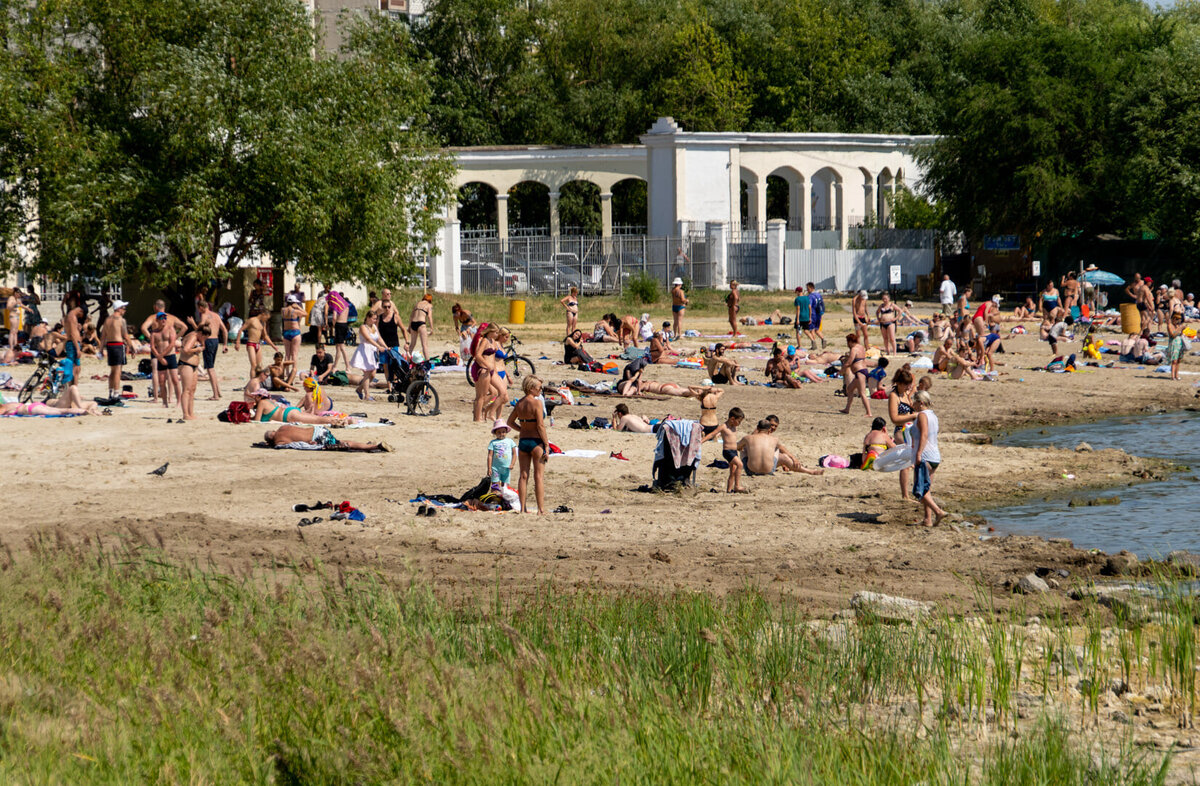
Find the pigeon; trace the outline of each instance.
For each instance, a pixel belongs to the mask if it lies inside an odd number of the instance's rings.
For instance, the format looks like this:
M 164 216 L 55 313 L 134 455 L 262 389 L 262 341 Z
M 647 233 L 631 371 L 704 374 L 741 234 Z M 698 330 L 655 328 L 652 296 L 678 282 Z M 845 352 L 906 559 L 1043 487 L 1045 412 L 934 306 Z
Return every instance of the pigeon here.
M 148 473 L 154 475 L 160 476 L 164 476 L 169 466 L 169 461 L 161 466 L 154 470 Z

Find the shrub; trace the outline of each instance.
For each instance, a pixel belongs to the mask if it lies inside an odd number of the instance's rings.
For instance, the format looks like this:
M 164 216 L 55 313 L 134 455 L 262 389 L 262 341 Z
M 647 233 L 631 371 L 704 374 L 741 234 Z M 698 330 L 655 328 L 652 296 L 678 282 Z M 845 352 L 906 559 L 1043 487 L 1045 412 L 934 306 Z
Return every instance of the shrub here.
M 644 272 L 638 272 L 631 276 L 624 286 L 622 296 L 625 301 L 630 303 L 651 304 L 655 303 L 660 299 L 661 293 L 659 282 L 652 276 Z

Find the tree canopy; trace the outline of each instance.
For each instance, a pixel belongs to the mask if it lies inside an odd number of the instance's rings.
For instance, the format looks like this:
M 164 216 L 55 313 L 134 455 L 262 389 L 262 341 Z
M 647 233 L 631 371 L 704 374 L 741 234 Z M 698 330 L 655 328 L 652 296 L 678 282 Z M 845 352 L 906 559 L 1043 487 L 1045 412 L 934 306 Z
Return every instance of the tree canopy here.
M 267 255 L 277 263 L 294 261 L 303 273 L 346 280 L 399 277 L 413 269 L 413 256 L 438 227 L 435 208 L 445 203 L 450 168 L 419 121 L 428 110 L 427 73 L 412 55 L 406 28 L 376 20 L 357 23 L 342 58 L 315 58 L 316 30 L 301 4 L 289 0 L 82 0 L 7 5 L 0 63 L 0 178 L 12 185 L 3 204 L 5 238 L 24 228 L 37 247 L 36 271 L 64 281 L 83 273 L 162 284 L 212 278 L 250 256 Z

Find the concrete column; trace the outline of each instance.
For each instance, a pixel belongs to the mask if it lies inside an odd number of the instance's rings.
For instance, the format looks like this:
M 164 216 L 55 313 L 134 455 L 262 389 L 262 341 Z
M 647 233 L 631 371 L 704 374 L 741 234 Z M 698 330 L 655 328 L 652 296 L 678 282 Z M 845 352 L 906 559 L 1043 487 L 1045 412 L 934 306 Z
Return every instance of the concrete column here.
M 448 221 L 458 221 L 457 211 L 458 209 L 458 202 L 457 197 L 449 201 L 447 208 Z
M 430 271 L 431 284 L 435 291 L 457 294 L 461 292 L 461 223 L 456 220 L 450 220 L 445 223 L 442 234 L 441 251 Z
M 761 178 L 751 185 L 752 207 L 751 207 L 754 226 L 751 228 L 757 231 L 764 231 L 767 219 L 767 184 L 765 178 Z
M 612 235 L 612 200 L 613 194 L 610 192 L 602 192 L 600 195 L 601 213 L 602 229 L 602 238 L 610 238 Z
M 767 221 L 766 228 L 767 262 L 767 290 L 783 290 L 785 260 L 786 256 L 786 221 L 778 218 Z
M 502 242 L 507 240 L 509 236 L 508 213 L 508 205 L 509 195 L 506 193 L 498 193 L 496 197 L 496 206 L 498 238 Z
M 550 211 L 550 233 L 552 238 L 556 240 L 560 235 L 560 228 L 559 205 L 560 192 L 554 191 L 549 191 Z
M 806 180 L 801 187 L 801 207 L 800 207 L 802 219 L 802 238 L 801 247 L 804 249 L 811 249 L 811 244 L 812 219 L 811 180 Z
M 847 248 L 848 242 L 848 219 L 844 185 L 842 182 L 836 182 L 832 184 L 832 194 L 835 201 L 834 207 L 836 211 L 837 228 L 839 235 L 839 248 L 843 250 Z
M 706 231 L 709 256 L 712 266 L 712 286 L 716 288 L 727 288 L 728 282 L 728 242 L 729 234 L 727 226 L 724 222 L 713 221 L 706 224 Z
M 875 199 L 874 194 L 875 192 L 873 183 L 864 183 L 864 221 L 869 224 L 872 223 L 872 219 L 875 215 Z

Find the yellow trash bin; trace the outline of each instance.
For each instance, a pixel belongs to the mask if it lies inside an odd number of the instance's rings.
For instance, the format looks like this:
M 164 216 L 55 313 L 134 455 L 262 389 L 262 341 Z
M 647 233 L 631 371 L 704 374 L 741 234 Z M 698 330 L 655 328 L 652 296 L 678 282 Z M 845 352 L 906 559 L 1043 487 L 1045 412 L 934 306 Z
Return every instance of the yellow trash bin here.
M 1136 304 L 1130 303 L 1120 304 L 1121 331 L 1126 334 L 1136 334 L 1140 333 L 1142 328 L 1141 324 L 1140 315 Z
M 525 324 L 525 318 L 526 302 L 523 300 L 510 300 L 509 315 L 508 320 L 510 324 Z

